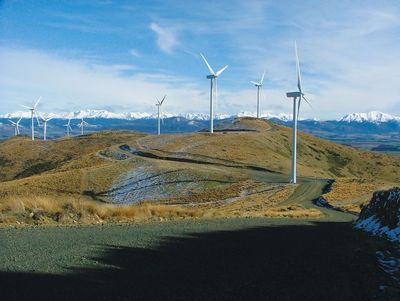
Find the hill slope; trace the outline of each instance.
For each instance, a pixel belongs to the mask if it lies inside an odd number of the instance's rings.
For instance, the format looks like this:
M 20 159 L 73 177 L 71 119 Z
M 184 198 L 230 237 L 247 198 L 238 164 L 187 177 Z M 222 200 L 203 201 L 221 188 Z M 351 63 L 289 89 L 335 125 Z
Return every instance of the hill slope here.
M 171 215 L 197 216 L 321 216 L 321 212 L 311 207 L 309 201 L 321 195 L 327 181 L 318 179 L 337 178 L 332 192 L 326 195 L 327 201 L 336 202 L 337 207 L 361 203 L 370 192 L 378 188 L 392 185 L 400 180 L 400 158 L 360 151 L 329 142 L 303 133 L 299 133 L 298 158 L 299 185 L 288 184 L 291 154 L 291 129 L 268 121 L 249 118 L 241 118 L 218 126 L 215 134 L 197 133 L 154 136 L 127 132 L 105 132 L 65 139 L 33 142 L 25 138 L 13 138 L 0 143 L 0 209 L 2 213 L 19 211 L 25 219 L 43 207 L 53 207 L 50 219 L 68 207 L 75 219 L 80 219 L 83 215 L 82 211 L 88 212 L 97 219 L 104 219 L 110 214 L 117 219 L 138 215 L 137 208 L 115 213 L 115 208 L 99 207 L 95 204 L 100 201 L 122 204 L 157 204 L 158 209 L 141 208 L 140 214 L 147 216 L 167 212 Z M 361 179 L 365 185 L 355 185 L 355 179 Z M 351 189 L 350 195 L 347 188 L 355 187 L 360 189 Z M 174 204 L 167 209 L 161 206 Z

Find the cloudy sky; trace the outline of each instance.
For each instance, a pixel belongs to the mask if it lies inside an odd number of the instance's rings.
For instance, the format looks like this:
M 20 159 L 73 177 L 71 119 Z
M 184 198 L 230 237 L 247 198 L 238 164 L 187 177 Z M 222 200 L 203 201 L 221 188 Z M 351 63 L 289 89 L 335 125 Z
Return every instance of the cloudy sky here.
M 262 111 L 291 112 L 291 101 L 285 97 L 285 92 L 296 89 L 295 66 L 293 44 L 297 39 L 302 68 L 304 90 L 312 101 L 312 107 L 303 106 L 301 114 L 305 117 L 316 117 L 322 119 L 337 118 L 347 113 L 377 110 L 396 114 L 400 113 L 400 14 L 400 1 L 337 0 L 213 1 L 106 1 L 56 1 L 26 0 L 22 1 L 0 0 L 0 113 L 19 110 L 18 104 L 29 104 L 42 95 L 42 110 L 58 112 L 85 109 L 105 109 L 116 112 L 139 111 L 151 112 L 155 110 L 155 97 L 168 94 L 164 110 L 175 113 L 207 113 L 209 81 L 205 78 L 207 69 L 198 52 L 203 53 L 215 69 L 230 65 L 219 79 L 218 113 L 233 114 L 242 111 L 255 111 L 256 89 L 248 81 L 259 79 L 266 69 Z

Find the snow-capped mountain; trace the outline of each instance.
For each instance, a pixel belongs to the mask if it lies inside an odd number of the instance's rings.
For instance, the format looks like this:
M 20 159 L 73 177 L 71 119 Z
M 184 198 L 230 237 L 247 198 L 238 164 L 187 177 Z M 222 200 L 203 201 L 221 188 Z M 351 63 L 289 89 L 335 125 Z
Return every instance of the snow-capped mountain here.
M 92 118 L 103 119 L 119 119 L 123 120 L 156 119 L 158 114 L 152 114 L 144 112 L 137 112 L 119 113 L 111 112 L 106 110 L 88 109 L 89 110 L 84 110 L 65 113 L 42 113 L 42 115 L 49 117 L 63 119 L 79 119 L 83 118 L 88 119 Z M 393 121 L 400 122 L 400 115 L 394 115 L 376 111 L 371 111 L 364 113 L 354 113 L 348 114 L 341 118 L 336 120 L 338 122 L 345 122 L 349 123 L 353 122 L 362 123 L 360 122 L 383 123 Z M 201 121 L 209 120 L 209 115 L 202 113 L 182 113 L 176 114 L 167 112 L 163 112 L 163 118 L 180 117 L 185 118 L 186 120 Z M 276 119 L 284 122 L 292 121 L 292 114 L 282 113 L 274 113 L 266 111 L 261 114 L 261 117 L 267 119 Z M 238 117 L 256 117 L 256 113 L 252 112 L 244 111 L 235 115 L 223 114 L 218 114 L 213 118 L 216 120 L 220 120 Z M 26 118 L 30 118 L 30 111 L 18 111 L 1 115 L 0 118 L 17 119 L 21 117 Z M 299 120 L 310 120 L 319 121 L 315 118 L 311 119 L 304 119 L 300 118 Z
M 337 121 L 344 122 L 364 122 L 381 123 L 385 122 L 394 121 L 400 122 L 400 116 L 398 115 L 393 115 L 377 111 L 369 111 L 371 112 L 363 113 L 354 113 L 346 115 Z
M 153 119 L 157 118 L 157 114 L 152 114 L 144 112 L 115 113 L 105 110 L 88 109 L 90 110 L 84 110 L 66 113 L 47 113 L 42 115 L 54 118 L 65 119 L 79 119 L 83 118 L 88 119 L 92 118 L 113 119 L 126 119 L 130 120 L 145 119 Z M 201 121 L 209 119 L 209 115 L 202 113 L 185 113 L 175 114 L 167 112 L 163 112 L 163 118 L 180 117 L 190 120 Z M 252 112 L 241 112 L 236 115 L 222 114 L 216 114 L 214 119 L 219 120 L 237 117 L 254 117 L 257 115 Z M 18 112 L 7 113 L 0 116 L 0 118 L 16 119 L 21 117 L 26 118 L 30 118 L 30 111 L 16 111 Z M 291 120 L 292 115 L 283 113 L 275 114 L 268 112 L 265 113 L 261 116 L 268 119 L 275 118 L 285 121 Z

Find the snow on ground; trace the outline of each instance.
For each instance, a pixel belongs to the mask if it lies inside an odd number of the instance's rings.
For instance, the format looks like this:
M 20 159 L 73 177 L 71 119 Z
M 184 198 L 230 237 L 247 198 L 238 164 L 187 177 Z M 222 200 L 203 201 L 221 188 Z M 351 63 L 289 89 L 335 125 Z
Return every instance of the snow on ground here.
M 387 191 L 383 191 L 375 192 L 369 204 L 362 209 L 359 219 L 355 222 L 355 227 L 373 235 L 385 238 L 395 243 L 390 249 L 379 251 L 376 253 L 378 262 L 381 268 L 395 280 L 400 283 L 400 200 L 400 188 L 394 188 Z
M 394 188 L 387 191 L 383 191 L 375 192 L 369 204 L 363 208 L 358 219 L 355 224 L 355 228 L 363 230 L 369 233 L 389 239 L 391 241 L 400 242 L 400 188 Z

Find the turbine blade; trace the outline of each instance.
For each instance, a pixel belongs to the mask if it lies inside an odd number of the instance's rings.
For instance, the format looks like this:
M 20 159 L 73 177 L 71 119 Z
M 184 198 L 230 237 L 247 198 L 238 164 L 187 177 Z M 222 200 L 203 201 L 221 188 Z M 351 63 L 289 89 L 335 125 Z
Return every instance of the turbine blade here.
M 26 108 L 30 110 L 34 109 L 33 108 L 23 105 L 20 104 L 19 106 Z
M 299 57 L 298 54 L 297 43 L 295 40 L 295 49 L 296 63 L 297 81 L 297 85 L 300 93 L 301 92 L 302 92 L 301 72 L 300 67 Z
M 261 85 L 261 84 L 253 81 L 249 81 L 253 84 L 257 86 L 260 85 Z
M 298 104 L 297 116 L 297 120 L 299 116 L 301 101 L 301 99 L 300 97 Z
M 43 96 L 40 96 L 33 107 L 35 110 L 36 107 L 39 103 L 42 97 Z
M 9 120 L 8 121 L 14 125 L 18 124 L 14 122 L 15 121 Z
M 39 116 L 41 120 L 42 118 L 42 121 L 45 121 L 45 119 L 41 113 L 37 111 L 36 110 L 38 116 Z
M 41 127 L 41 124 L 36 110 L 34 110 L 34 114 L 37 121 L 38 126 Z
M 302 98 L 306 101 L 308 105 L 312 108 L 312 106 L 309 100 L 303 95 Z
M 260 81 L 260 85 L 262 85 L 264 80 L 265 75 L 265 71 L 264 71 Z
M 161 101 L 160 105 L 162 105 L 164 101 L 165 100 L 167 95 L 164 95 L 163 99 Z
M 206 64 L 208 68 L 210 73 L 213 75 L 215 75 L 215 73 L 213 69 L 211 67 L 206 59 L 203 55 L 203 54 L 200 53 L 201 56 Z
M 227 67 L 228 69 L 228 65 L 226 65 L 226 66 L 219 70 L 216 74 L 216 76 L 218 76 L 222 74 L 226 69 Z
M 17 122 L 18 125 L 19 123 L 22 119 L 22 115 Z

